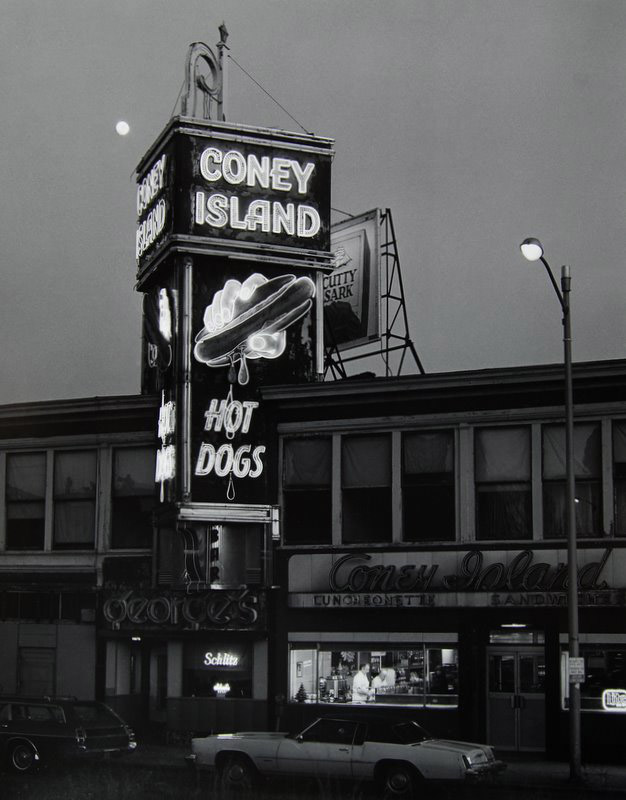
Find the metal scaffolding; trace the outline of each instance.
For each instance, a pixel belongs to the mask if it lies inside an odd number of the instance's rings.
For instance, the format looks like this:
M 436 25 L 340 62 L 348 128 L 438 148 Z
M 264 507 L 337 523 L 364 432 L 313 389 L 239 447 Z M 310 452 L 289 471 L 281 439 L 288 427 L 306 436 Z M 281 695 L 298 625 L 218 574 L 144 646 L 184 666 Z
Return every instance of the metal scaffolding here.
M 386 209 L 381 213 L 380 220 L 381 321 L 383 329 L 379 340 L 358 347 L 358 353 L 347 356 L 333 339 L 333 331 L 329 325 L 325 324 L 325 340 L 324 378 L 336 380 L 349 377 L 345 364 L 378 356 L 382 358 L 385 376 L 401 375 L 408 357 L 413 359 L 419 373 L 424 375 L 425 371 L 410 336 L 400 263 L 392 217 L 390 209 Z

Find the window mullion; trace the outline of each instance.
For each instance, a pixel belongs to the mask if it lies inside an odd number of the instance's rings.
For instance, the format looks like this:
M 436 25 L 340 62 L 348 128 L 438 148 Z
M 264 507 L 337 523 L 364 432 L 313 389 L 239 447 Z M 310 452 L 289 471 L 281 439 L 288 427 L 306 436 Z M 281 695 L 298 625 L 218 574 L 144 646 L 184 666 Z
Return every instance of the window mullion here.
M 48 552 L 52 551 L 53 547 L 54 513 L 54 452 L 51 448 L 46 451 L 46 477 L 45 500 L 44 544 L 44 551 Z
M 0 514 L 0 553 L 6 549 L 6 511 L 7 507 L 6 496 L 6 452 L 1 450 L 0 455 L 0 508 L 4 509 L 4 512 Z
M 402 541 L 402 483 L 402 451 L 401 432 L 396 430 L 392 432 L 391 459 L 392 504 L 392 542 L 396 543 Z
M 534 423 L 531 427 L 531 481 L 532 503 L 532 518 L 533 540 L 539 540 L 543 539 L 543 501 L 542 478 L 542 436 L 540 423 Z
M 614 517 L 615 511 L 614 501 L 613 470 L 612 424 L 610 418 L 604 418 L 601 423 L 601 469 L 602 491 L 602 523 L 603 533 L 606 535 L 614 532 L 615 526 L 615 521 Z
M 341 473 L 341 434 L 334 434 L 332 437 L 332 476 L 331 485 L 332 497 L 331 501 L 332 509 L 332 542 L 333 546 L 340 546 L 342 541 L 342 496 Z

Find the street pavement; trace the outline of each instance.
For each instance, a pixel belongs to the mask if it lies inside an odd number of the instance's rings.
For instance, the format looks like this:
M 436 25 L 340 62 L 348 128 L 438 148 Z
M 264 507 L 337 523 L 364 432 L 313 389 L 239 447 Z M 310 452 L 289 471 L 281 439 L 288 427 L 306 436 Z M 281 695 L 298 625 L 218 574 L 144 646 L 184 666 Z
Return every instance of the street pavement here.
M 533 796 L 542 797 L 560 796 L 569 800 L 574 797 L 593 796 L 604 793 L 612 798 L 626 798 L 626 765 L 613 765 L 587 764 L 583 765 L 583 782 L 581 787 L 573 786 L 569 779 L 569 766 L 567 762 L 551 761 L 529 755 L 502 756 L 498 754 L 507 764 L 507 769 L 498 775 L 494 783 L 486 785 L 484 794 L 497 797 L 514 796 L 517 790 L 526 794 L 532 791 Z M 177 769 L 190 769 L 184 759 L 189 752 L 189 748 L 179 745 L 140 744 L 138 748 L 126 761 L 127 765 L 135 764 L 144 767 L 155 767 Z

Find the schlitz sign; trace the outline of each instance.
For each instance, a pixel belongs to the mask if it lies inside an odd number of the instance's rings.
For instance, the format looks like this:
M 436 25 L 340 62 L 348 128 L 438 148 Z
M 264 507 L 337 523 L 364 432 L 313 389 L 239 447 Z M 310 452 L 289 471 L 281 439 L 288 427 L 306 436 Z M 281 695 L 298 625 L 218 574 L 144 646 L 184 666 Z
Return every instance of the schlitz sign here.
M 565 604 L 567 585 L 567 562 L 561 559 L 562 551 L 535 551 L 528 549 L 517 552 L 503 551 L 486 553 L 480 550 L 473 550 L 462 553 L 439 553 L 439 563 L 429 557 L 429 563 L 418 563 L 414 553 L 375 554 L 357 553 L 296 556 L 291 557 L 289 574 L 290 606 L 295 607 L 417 607 L 466 605 L 471 606 L 560 606 Z M 625 598 L 624 586 L 617 584 L 623 574 L 624 550 L 607 549 L 579 550 L 578 586 L 581 605 L 623 605 Z
M 219 590 L 190 595 L 165 591 L 155 594 L 129 591 L 123 594 L 112 595 L 105 599 L 102 611 L 105 622 L 114 629 L 159 628 L 242 630 L 258 629 L 264 624 L 264 594 L 252 592 L 247 589 L 239 589 L 234 591 Z

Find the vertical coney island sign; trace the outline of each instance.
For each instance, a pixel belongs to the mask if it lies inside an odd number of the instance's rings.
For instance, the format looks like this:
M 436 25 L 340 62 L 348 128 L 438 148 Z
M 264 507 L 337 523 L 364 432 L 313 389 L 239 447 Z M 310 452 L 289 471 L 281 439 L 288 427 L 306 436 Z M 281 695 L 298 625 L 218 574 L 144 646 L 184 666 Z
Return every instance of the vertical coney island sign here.
M 151 389 L 160 391 L 170 414 L 173 437 L 166 442 L 168 458 L 159 476 L 160 495 L 166 502 L 259 504 L 267 502 L 268 461 L 273 455 L 260 389 L 264 385 L 314 381 L 323 371 L 323 312 L 324 278 L 334 270 L 330 236 L 330 185 L 333 140 L 311 135 L 181 116 L 173 118 L 141 161 L 137 171 L 136 230 L 137 288 L 146 294 L 144 336 Z M 168 301 L 171 330 L 163 336 L 163 298 Z

